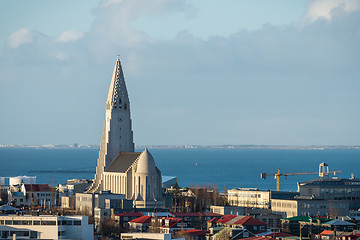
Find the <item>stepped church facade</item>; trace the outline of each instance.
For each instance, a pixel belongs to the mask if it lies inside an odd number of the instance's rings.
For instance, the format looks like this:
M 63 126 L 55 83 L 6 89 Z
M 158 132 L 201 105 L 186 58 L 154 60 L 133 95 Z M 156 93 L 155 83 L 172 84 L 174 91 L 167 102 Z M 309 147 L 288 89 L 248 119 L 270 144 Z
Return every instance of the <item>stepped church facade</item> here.
M 155 161 L 150 152 L 146 149 L 142 152 L 134 152 L 133 134 L 130 111 L 130 103 L 121 64 L 118 57 L 115 66 L 106 103 L 106 109 L 104 125 L 95 177 L 92 185 L 87 191 L 87 193 L 100 193 L 103 191 L 110 191 L 115 194 L 124 194 L 127 199 L 133 200 L 134 205 L 138 208 L 152 208 L 162 206 L 162 180 L 161 173 L 156 166 Z

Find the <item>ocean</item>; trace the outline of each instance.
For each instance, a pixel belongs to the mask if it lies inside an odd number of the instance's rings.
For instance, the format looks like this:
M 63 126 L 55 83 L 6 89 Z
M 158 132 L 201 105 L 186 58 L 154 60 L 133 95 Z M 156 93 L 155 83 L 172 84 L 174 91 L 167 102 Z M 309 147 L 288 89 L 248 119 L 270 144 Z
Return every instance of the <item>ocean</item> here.
M 163 176 L 177 176 L 179 185 L 184 187 L 189 186 L 217 185 L 219 190 L 241 187 L 277 190 L 275 178 L 269 176 L 266 180 L 260 179 L 260 173 L 274 174 L 279 167 L 282 173 L 304 172 L 317 172 L 319 164 L 324 161 L 329 165 L 330 171 L 341 170 L 337 177 L 350 178 L 352 173 L 356 177 L 360 177 L 360 150 L 355 149 L 317 150 L 248 149 L 228 149 L 224 148 L 216 149 L 153 149 L 149 148 Z M 80 178 L 93 178 L 98 156 L 98 149 L 86 149 L 68 148 L 64 149 L 30 148 L 0 148 L 0 177 L 7 177 L 20 176 L 24 175 L 37 177 L 36 182 L 49 184 L 54 187 L 60 183 L 65 183 L 67 179 Z M 297 182 L 315 179 L 318 175 L 294 175 L 296 176 L 281 177 L 281 190 L 292 191 L 297 191 Z M 94 172 L 78 173 L 29 173 L 29 171 L 44 170 L 85 170 Z

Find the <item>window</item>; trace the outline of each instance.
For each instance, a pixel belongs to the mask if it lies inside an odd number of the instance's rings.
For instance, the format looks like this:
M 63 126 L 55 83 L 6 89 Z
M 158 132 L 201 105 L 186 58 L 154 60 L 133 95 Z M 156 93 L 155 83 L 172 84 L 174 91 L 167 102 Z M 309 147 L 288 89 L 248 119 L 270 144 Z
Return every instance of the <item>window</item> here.
M 15 234 L 16 234 L 17 238 L 19 236 L 23 236 L 28 237 L 29 235 L 29 231 L 10 231 L 10 236 L 11 236 Z
M 1 237 L 7 239 L 9 235 L 9 232 L 7 231 L 2 231 Z
M 38 220 L 34 220 L 33 223 L 33 225 L 40 225 L 40 221 Z
M 42 224 L 40 225 L 56 225 L 56 221 L 42 221 Z
M 30 231 L 30 238 L 38 238 L 37 233 L 36 231 Z
M 81 225 L 81 221 L 77 220 L 74 220 L 74 225 L 78 225 L 77 226 Z

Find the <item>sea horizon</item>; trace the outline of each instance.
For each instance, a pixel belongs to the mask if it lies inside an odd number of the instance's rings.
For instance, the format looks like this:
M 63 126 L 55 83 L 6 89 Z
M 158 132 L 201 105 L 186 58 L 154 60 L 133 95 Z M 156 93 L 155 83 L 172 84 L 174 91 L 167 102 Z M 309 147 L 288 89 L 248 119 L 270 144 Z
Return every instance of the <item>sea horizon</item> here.
M 260 173 L 274 174 L 280 168 L 281 172 L 286 173 L 309 172 L 317 172 L 319 164 L 324 161 L 329 165 L 331 171 L 340 170 L 342 174 L 337 174 L 336 177 L 347 178 L 360 176 L 359 166 L 360 154 L 359 149 L 250 149 L 224 148 L 182 148 L 165 149 L 148 148 L 163 176 L 176 176 L 181 187 L 216 185 L 220 190 L 226 188 L 237 188 L 241 187 L 248 188 L 268 189 L 276 190 L 276 182 L 271 176 L 264 180 L 260 179 Z M 38 183 L 45 183 L 55 186 L 73 178 L 84 179 L 90 179 L 94 177 L 99 152 L 98 148 L 0 148 L 0 158 L 4 166 L 0 169 L 0 177 L 12 177 L 26 175 L 36 175 Z M 290 191 L 296 191 L 298 182 L 308 181 L 318 177 L 314 174 L 298 176 L 290 176 L 286 178 L 281 178 L 281 190 Z M 65 170 L 65 172 L 54 173 L 54 170 Z M 72 174 L 71 171 L 79 171 Z M 68 169 L 70 173 L 66 173 Z

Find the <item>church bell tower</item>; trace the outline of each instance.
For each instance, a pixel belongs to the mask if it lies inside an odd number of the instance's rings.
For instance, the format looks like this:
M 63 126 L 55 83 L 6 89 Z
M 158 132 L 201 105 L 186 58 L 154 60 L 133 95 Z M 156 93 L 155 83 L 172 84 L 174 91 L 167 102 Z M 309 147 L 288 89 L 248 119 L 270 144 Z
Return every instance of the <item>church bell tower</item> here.
M 106 108 L 104 125 L 101 142 L 99 155 L 95 178 L 93 184 L 88 191 L 90 193 L 99 192 L 102 190 L 103 180 L 103 173 L 105 171 L 121 152 L 134 152 L 134 148 L 133 135 L 130 112 L 130 103 L 124 77 L 121 65 L 119 58 L 117 58 L 114 69 L 106 103 Z

